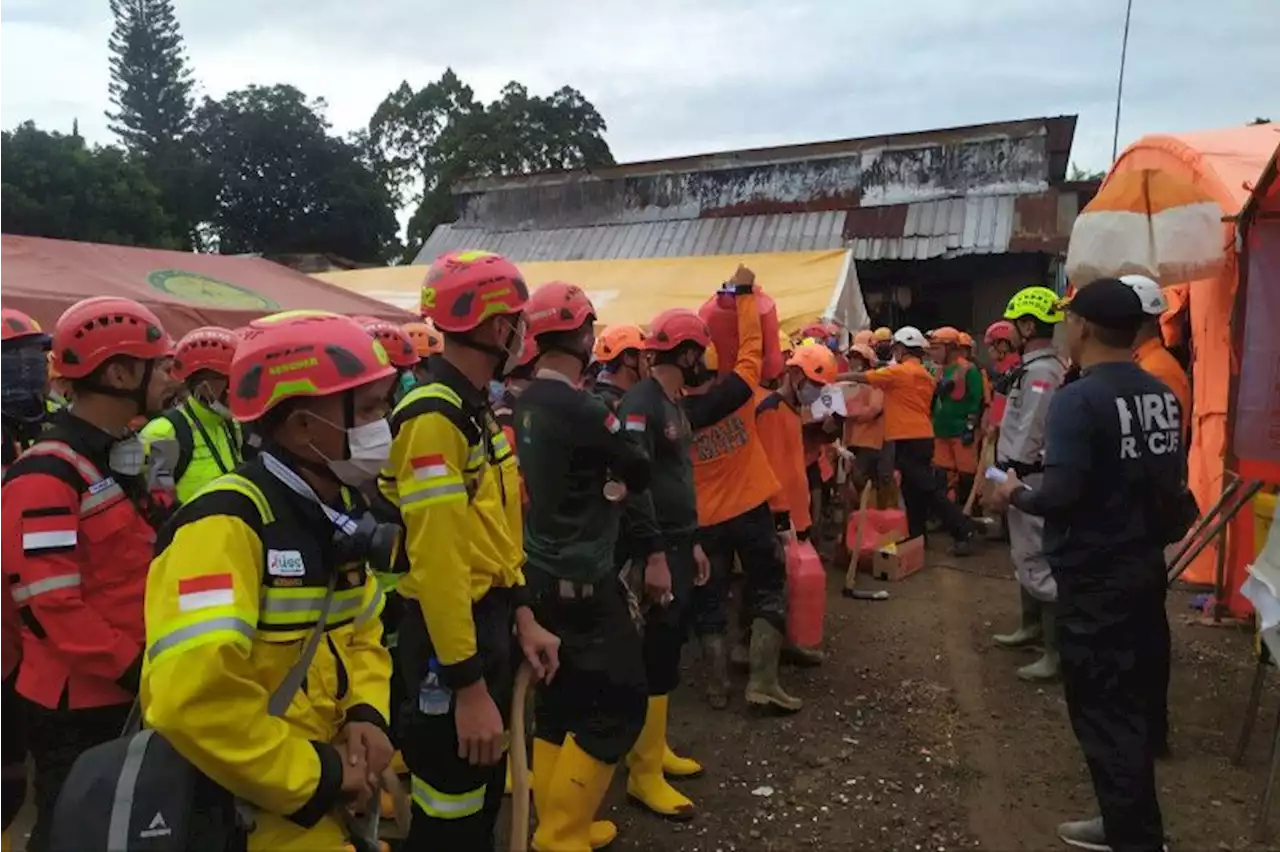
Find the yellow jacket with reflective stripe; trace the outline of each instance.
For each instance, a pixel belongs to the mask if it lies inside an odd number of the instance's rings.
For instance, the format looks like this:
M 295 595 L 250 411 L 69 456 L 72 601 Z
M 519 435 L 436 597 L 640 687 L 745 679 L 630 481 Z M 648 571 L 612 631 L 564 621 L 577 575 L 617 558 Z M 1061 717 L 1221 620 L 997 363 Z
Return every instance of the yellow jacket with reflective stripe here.
M 182 448 L 188 457 L 187 466 L 176 483 L 176 494 L 179 504 L 186 503 L 200 490 L 223 473 L 218 461 L 230 472 L 238 466 L 242 457 L 241 447 L 243 442 L 239 424 L 230 423 L 194 396 L 149 423 L 139 432 L 144 441 L 170 440 L 182 444 L 182 436 L 178 435 L 169 416 L 185 419 L 188 425 L 187 433 L 192 446 Z M 200 430 L 193 425 L 196 418 L 213 445 L 205 441 Z
M 283 486 L 256 461 L 212 483 L 181 509 L 160 543 L 147 580 L 145 612 L 147 645 L 140 691 L 146 722 L 211 779 L 261 810 L 254 838 L 269 837 L 282 848 L 313 848 L 321 838 L 341 836 L 340 828 L 328 814 L 339 804 L 342 766 L 332 743 L 346 721 L 368 721 L 385 727 L 389 711 L 390 656 L 381 643 L 382 591 L 362 563 L 335 564 L 328 523 L 316 507 Z M 340 571 L 326 629 L 304 683 L 282 718 L 268 716 L 268 698 L 297 659 L 319 616 L 329 575 Z M 313 847 L 295 845 L 299 837 L 310 840 Z
M 432 381 L 412 390 L 397 405 L 391 417 L 394 438 L 389 466 L 378 479 L 383 496 L 398 507 L 405 530 L 404 541 L 409 571 L 396 587 L 401 594 L 418 602 L 446 681 L 468 683 L 477 679 L 479 670 L 472 605 L 491 589 L 523 586 L 522 514 L 519 475 L 511 447 L 486 405 L 485 391 L 478 391 L 446 361 L 433 367 Z

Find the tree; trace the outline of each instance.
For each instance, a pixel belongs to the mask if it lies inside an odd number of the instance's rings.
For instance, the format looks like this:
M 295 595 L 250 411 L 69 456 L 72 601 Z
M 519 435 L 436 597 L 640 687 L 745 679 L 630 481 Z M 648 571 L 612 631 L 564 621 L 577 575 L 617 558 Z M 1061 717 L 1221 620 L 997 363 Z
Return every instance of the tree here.
M 114 146 L 89 148 L 78 134 L 66 135 L 41 131 L 30 121 L 3 133 L 0 143 L 0 161 L 4 162 L 3 182 L 0 188 L 0 215 L 7 233 L 97 242 L 177 248 L 180 244 L 161 202 L 161 195 L 136 159 Z
M 1068 177 L 1068 181 L 1094 181 L 1103 179 L 1106 174 L 1106 170 L 1089 170 L 1083 169 L 1077 164 L 1072 161 Z
M 438 224 L 455 220 L 457 212 L 449 187 L 462 178 L 611 165 L 614 159 L 603 136 L 607 125 L 594 106 L 578 90 L 565 86 L 546 98 L 530 95 L 526 87 L 514 81 L 506 85 L 496 100 L 486 106 L 475 99 L 473 91 L 449 68 L 439 80 L 415 91 L 406 81 L 382 101 L 369 122 L 369 140 L 382 162 L 381 168 L 401 203 L 417 205 L 408 227 L 407 241 L 412 249 L 422 244 Z
M 358 261 L 384 262 L 397 247 L 392 195 L 366 158 L 367 147 L 329 135 L 324 100 L 309 101 L 301 91 L 289 85 L 251 86 L 218 100 L 206 98 L 194 116 L 199 156 L 213 177 L 216 202 L 211 225 L 222 253 L 257 252 L 282 253 L 333 252 Z
M 196 224 L 209 213 L 210 200 L 206 179 L 200 175 L 192 141 L 193 81 L 183 48 L 183 42 L 171 0 L 109 0 L 115 24 L 109 42 L 111 79 L 108 90 L 114 110 L 107 113 L 111 129 L 129 152 L 139 159 L 164 196 L 165 205 L 177 222 L 187 247 L 194 247 Z

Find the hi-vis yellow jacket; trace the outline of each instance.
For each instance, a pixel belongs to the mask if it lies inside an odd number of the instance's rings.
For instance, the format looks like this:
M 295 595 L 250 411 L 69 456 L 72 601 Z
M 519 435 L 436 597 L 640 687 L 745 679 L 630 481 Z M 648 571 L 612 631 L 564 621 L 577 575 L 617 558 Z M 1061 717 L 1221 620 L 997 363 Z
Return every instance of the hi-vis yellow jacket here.
M 389 712 L 390 656 L 381 643 L 383 592 L 362 563 L 338 564 L 328 531 L 334 527 L 317 508 L 275 479 L 258 460 L 214 481 L 181 509 L 158 543 L 159 554 L 151 565 L 146 588 L 146 653 L 140 690 L 146 722 L 213 781 L 260 809 L 249 849 L 341 849 L 342 828 L 333 815 L 341 796 L 342 765 L 332 742 L 347 721 L 367 721 L 385 728 Z M 280 719 L 268 715 L 268 697 L 296 661 L 319 616 L 330 575 L 339 572 L 325 631 L 302 687 Z
M 492 589 L 524 586 L 522 512 L 519 474 L 513 450 L 487 407 L 487 392 L 478 390 L 449 363 L 439 358 L 429 382 L 411 391 L 399 402 L 390 417 L 394 438 L 389 466 L 378 479 L 382 495 L 399 509 L 405 532 L 403 540 L 409 571 L 396 587 L 403 596 L 416 600 L 421 608 L 444 681 L 455 689 L 477 681 L 483 674 L 477 651 L 472 605 Z

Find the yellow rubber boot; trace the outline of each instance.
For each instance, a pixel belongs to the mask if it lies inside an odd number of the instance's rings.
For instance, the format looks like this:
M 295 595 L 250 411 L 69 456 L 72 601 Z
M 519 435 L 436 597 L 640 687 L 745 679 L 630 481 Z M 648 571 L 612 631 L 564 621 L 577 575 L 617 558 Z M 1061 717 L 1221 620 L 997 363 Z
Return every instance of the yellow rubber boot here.
M 691 779 L 700 777 L 704 770 L 703 766 L 695 759 L 678 755 L 674 752 L 668 744 L 664 743 L 663 760 L 663 772 L 668 778 L 683 779 Z
M 544 813 L 548 813 L 551 782 L 562 750 L 560 746 L 546 740 L 535 738 L 533 742 L 533 765 L 530 782 L 532 789 L 534 808 L 540 824 Z M 606 820 L 596 820 L 591 823 L 589 831 L 590 848 L 594 850 L 606 847 L 615 840 L 619 831 L 613 822 Z
M 558 751 L 549 783 L 543 782 L 541 795 L 542 807 L 538 814 L 538 823 L 532 842 L 533 852 L 585 852 L 597 848 L 592 841 L 593 819 L 607 792 L 616 767 L 596 760 L 579 747 L 570 734 L 561 748 L 546 744 Z
M 650 696 L 645 724 L 632 752 L 627 785 L 628 796 L 656 814 L 675 820 L 687 820 L 694 818 L 696 810 L 692 802 L 668 783 L 663 773 L 663 758 L 665 749 L 668 708 L 668 696 Z

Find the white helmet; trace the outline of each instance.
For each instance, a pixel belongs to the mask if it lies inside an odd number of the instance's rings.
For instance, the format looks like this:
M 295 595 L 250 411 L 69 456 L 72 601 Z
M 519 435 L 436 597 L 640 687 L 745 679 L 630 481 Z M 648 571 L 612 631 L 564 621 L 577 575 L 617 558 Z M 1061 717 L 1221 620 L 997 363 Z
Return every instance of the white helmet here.
M 915 327 L 909 326 L 904 326 L 896 331 L 893 335 L 892 342 L 896 344 L 900 344 L 910 348 L 925 349 L 929 345 L 923 333 Z
M 1168 308 L 1167 299 L 1160 286 L 1156 281 L 1144 275 L 1138 274 L 1122 275 L 1119 280 L 1134 291 L 1140 299 L 1144 313 L 1151 316 L 1161 316 Z

